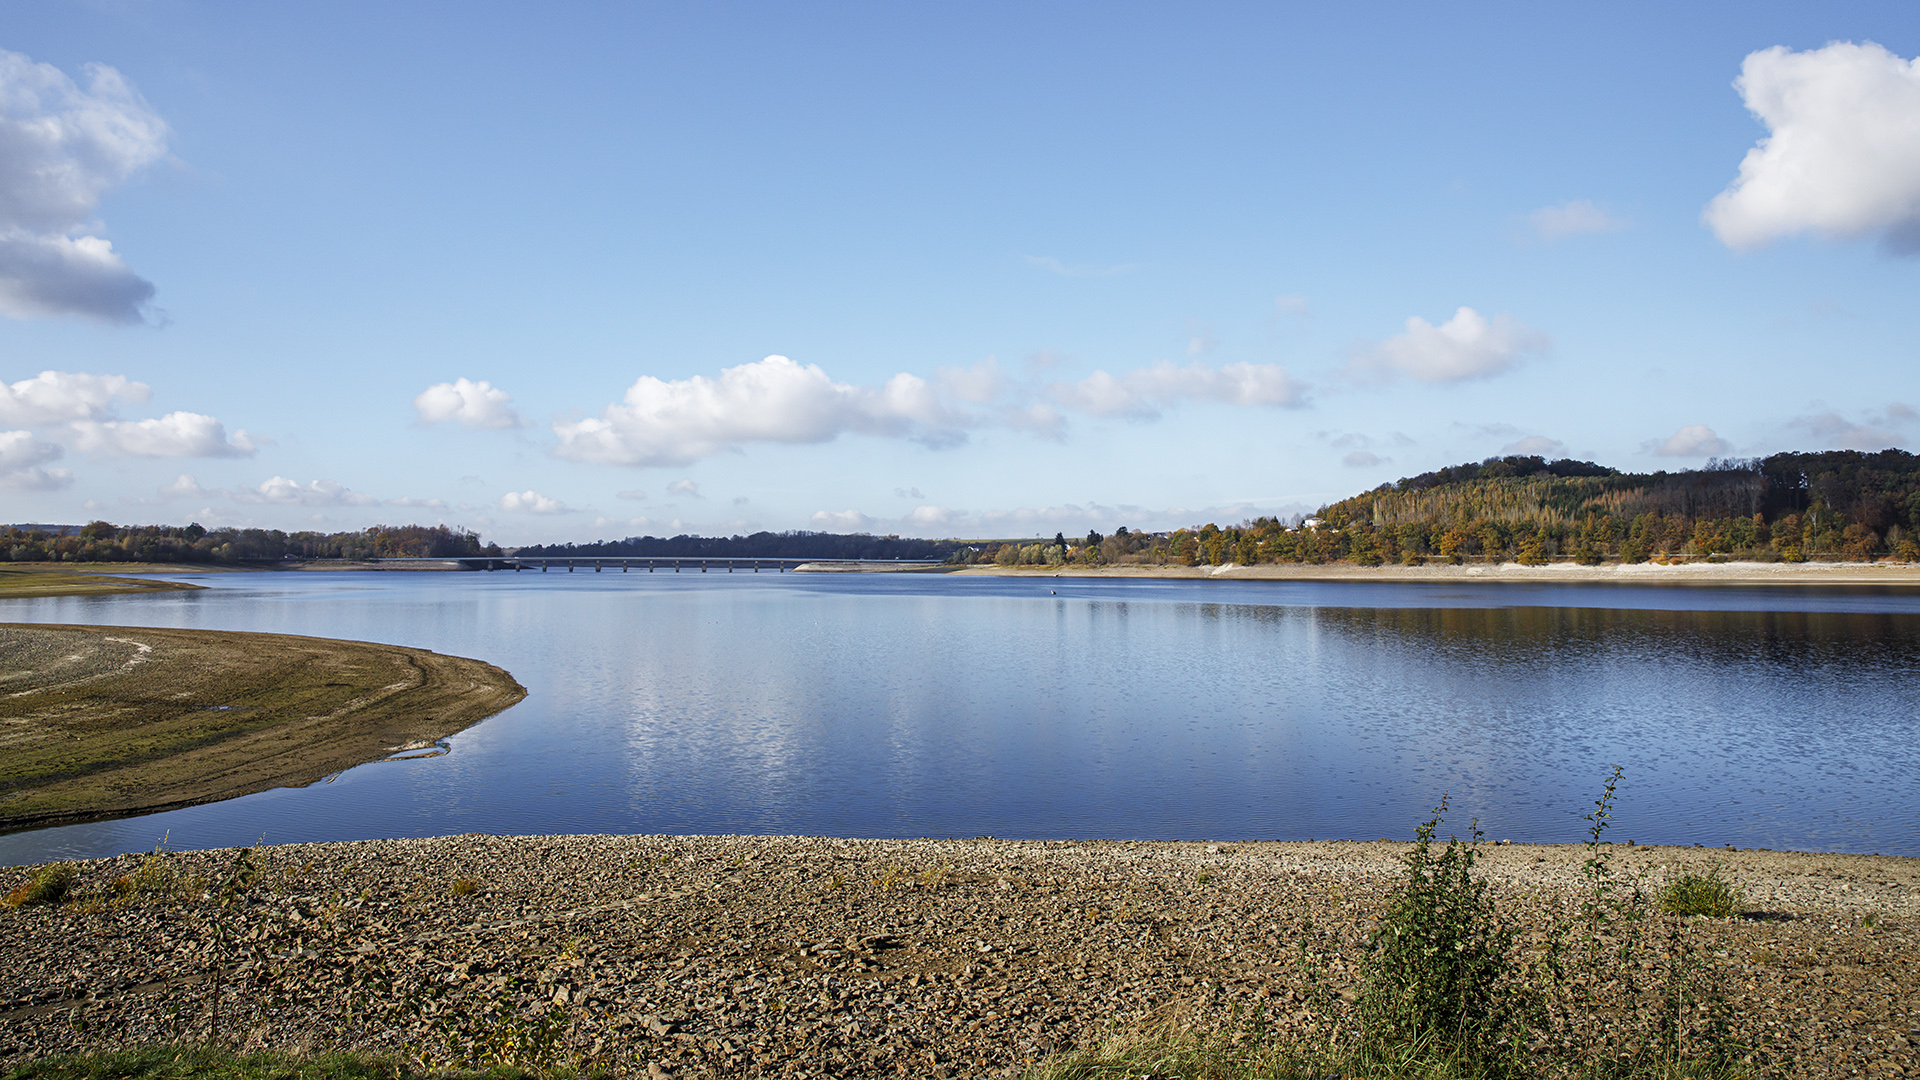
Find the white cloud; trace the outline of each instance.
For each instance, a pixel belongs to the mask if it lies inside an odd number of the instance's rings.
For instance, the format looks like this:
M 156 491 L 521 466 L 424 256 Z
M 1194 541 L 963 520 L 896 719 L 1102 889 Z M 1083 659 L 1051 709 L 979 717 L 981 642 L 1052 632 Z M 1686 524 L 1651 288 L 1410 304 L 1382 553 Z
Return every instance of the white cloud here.
M 769 356 L 764 360 L 723 370 L 717 380 L 701 376 L 669 381 L 643 375 L 627 391 L 622 402 L 605 407 L 599 417 L 555 422 L 558 456 L 575 460 L 627 465 L 682 465 L 753 442 L 820 443 L 851 433 L 913 438 L 937 447 L 964 441 L 963 418 L 947 409 L 930 383 L 912 374 L 898 374 L 875 388 L 833 382 L 818 365 L 802 366 L 783 356 Z
M 668 484 L 666 489 L 668 496 L 683 496 L 693 498 L 701 498 L 698 484 L 690 479 L 683 479 Z
M 222 423 L 212 416 L 176 411 L 159 418 L 135 421 L 75 421 L 70 426 L 80 450 L 98 456 L 143 457 L 230 457 L 251 456 L 256 450 L 256 444 L 244 430 L 238 430 L 229 438 Z
M 55 67 L 0 49 L 0 313 L 19 318 L 39 315 L 76 314 L 122 323 L 141 322 L 141 308 L 153 297 L 153 287 L 130 271 L 106 239 L 90 234 L 89 223 L 103 193 L 165 155 L 168 127 L 117 70 L 96 63 L 85 66 L 85 90 Z
M 568 509 L 562 501 L 545 496 L 535 491 L 528 490 L 521 492 L 510 492 L 500 498 L 500 506 L 503 511 L 546 515 L 568 513 Z
M 1906 441 L 1899 433 L 1899 429 L 1909 428 L 1920 415 L 1912 408 L 1903 404 L 1895 403 L 1882 410 L 1870 413 L 1858 420 L 1848 418 L 1833 410 L 1825 410 L 1795 418 L 1788 426 L 1806 431 L 1819 441 L 1819 448 L 1876 451 L 1902 445 Z
M 1810 232 L 1831 238 L 1855 238 L 1879 234 L 1896 250 L 1920 251 L 1920 61 L 1907 61 L 1872 42 L 1836 43 L 1801 53 L 1779 46 L 1748 54 L 1735 84 L 1748 108 L 1770 132 L 1744 156 L 1736 180 L 1704 208 L 1702 219 L 1723 243 L 1737 250 L 1751 250 L 1788 235 Z
M 227 493 L 234 501 L 252 504 L 273 504 L 309 507 L 364 506 L 378 505 L 380 501 L 375 497 L 352 491 L 335 481 L 322 479 L 312 481 L 304 485 L 288 478 L 276 475 L 253 488 L 240 488 Z
M 151 392 L 149 386 L 120 376 L 102 376 L 47 370 L 34 377 L 8 385 L 0 384 L 0 425 L 41 426 L 79 420 L 94 420 L 107 416 L 113 399 L 145 401 Z
M 1060 404 L 1097 416 L 1124 416 L 1142 419 L 1158 416 L 1158 408 L 1191 399 L 1239 405 L 1296 406 L 1304 403 L 1305 387 L 1291 378 L 1283 366 L 1272 364 L 1231 363 L 1218 368 L 1197 362 L 1184 367 L 1164 361 L 1117 376 L 1101 370 L 1075 383 L 1057 382 L 1048 387 L 1051 398 Z
M 64 487 L 72 483 L 72 472 L 62 468 L 47 468 L 47 463 L 58 459 L 63 452 L 60 446 L 38 440 L 28 431 L 0 431 L 0 489 L 16 491 L 48 491 Z
M 1664 440 L 1653 440 L 1643 444 L 1643 450 L 1658 456 L 1675 457 L 1707 457 L 1725 454 L 1731 448 L 1730 444 L 1718 436 L 1712 428 L 1706 425 L 1686 425 Z
M 855 532 L 869 532 L 875 523 L 874 519 L 856 510 L 832 512 L 821 510 L 811 515 L 811 522 L 817 528 L 824 531 Z
M 412 400 L 421 424 L 432 424 L 451 421 L 470 428 L 505 429 L 526 427 L 531 425 L 513 406 L 511 396 L 484 380 L 475 382 L 462 377 L 452 381 L 432 385 Z
M 1549 242 L 1572 236 L 1597 234 L 1617 231 L 1626 227 L 1626 220 L 1609 214 L 1588 200 L 1573 200 L 1559 205 L 1540 208 L 1527 216 L 1528 223 L 1539 238 Z
M 399 497 L 383 500 L 384 505 L 408 508 L 432 509 L 437 510 L 446 509 L 448 505 L 445 501 L 438 498 Z
M 1551 457 L 1566 457 L 1567 447 L 1564 442 L 1542 435 L 1530 435 L 1502 447 L 1500 451 L 1501 455 L 1517 455 Z
M 1351 355 L 1351 371 L 1385 378 L 1399 373 L 1429 383 L 1460 381 L 1493 376 L 1516 366 L 1525 356 L 1546 350 L 1551 340 L 1506 313 L 1489 320 L 1470 307 L 1462 306 L 1449 321 L 1436 326 L 1417 316 L 1408 319 L 1403 333 Z
M 1348 453 L 1341 459 L 1344 466 L 1355 468 L 1372 468 L 1388 462 L 1391 459 L 1384 459 L 1369 451 L 1360 450 Z
M 942 392 L 961 401 L 977 404 L 988 404 L 1000 397 L 1007 389 L 1008 381 L 1001 373 L 994 357 L 988 357 L 967 368 L 942 367 L 936 371 L 936 382 Z
M 157 493 L 166 498 L 203 499 L 218 493 L 205 489 L 193 475 L 183 473 L 170 483 L 159 488 Z
M 917 526 L 927 527 L 945 525 L 959 519 L 963 512 L 935 505 L 923 505 L 915 508 L 907 515 L 907 520 Z

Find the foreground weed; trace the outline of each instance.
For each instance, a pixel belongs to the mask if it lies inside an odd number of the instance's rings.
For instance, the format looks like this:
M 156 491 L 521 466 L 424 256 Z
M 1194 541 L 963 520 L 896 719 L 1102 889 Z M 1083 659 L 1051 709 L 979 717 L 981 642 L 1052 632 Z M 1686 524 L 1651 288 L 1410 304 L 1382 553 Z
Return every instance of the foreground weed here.
M 36 905 L 57 905 L 67 898 L 77 879 L 77 870 L 72 862 L 60 862 L 43 867 L 33 873 L 28 879 L 5 897 L 6 906 L 17 907 Z
M 1443 1057 L 1489 1063 L 1501 1056 L 1523 1006 L 1522 996 L 1511 977 L 1512 930 L 1499 922 L 1486 880 L 1472 877 L 1482 835 L 1475 827 L 1467 844 L 1454 837 L 1437 856 L 1432 843 L 1449 803 L 1444 795 L 1432 818 L 1418 828 L 1414 847 L 1404 856 L 1405 884 L 1382 919 L 1367 963 L 1360 1012 L 1365 1045 L 1378 1055 L 1397 1047 L 1429 1047 L 1443 1051 Z

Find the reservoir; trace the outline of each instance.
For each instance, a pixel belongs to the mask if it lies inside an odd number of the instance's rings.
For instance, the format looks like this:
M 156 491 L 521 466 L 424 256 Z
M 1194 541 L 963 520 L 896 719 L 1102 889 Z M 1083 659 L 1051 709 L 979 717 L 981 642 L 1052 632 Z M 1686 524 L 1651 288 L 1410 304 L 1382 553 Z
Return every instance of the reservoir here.
M 507 669 L 530 691 L 527 700 L 451 738 L 445 755 L 361 765 L 323 783 L 138 818 L 0 836 L 0 864 L 173 848 L 456 834 L 646 833 L 1083 839 L 1406 839 L 1446 793 L 1450 830 L 1521 842 L 1578 842 L 1610 768 L 1626 768 L 1610 840 L 1920 856 L 1920 592 L 1894 589 L 989 578 L 930 574 L 306 573 L 204 574 L 201 592 L 0 601 L 0 621 L 252 630 L 389 642 L 482 659 Z

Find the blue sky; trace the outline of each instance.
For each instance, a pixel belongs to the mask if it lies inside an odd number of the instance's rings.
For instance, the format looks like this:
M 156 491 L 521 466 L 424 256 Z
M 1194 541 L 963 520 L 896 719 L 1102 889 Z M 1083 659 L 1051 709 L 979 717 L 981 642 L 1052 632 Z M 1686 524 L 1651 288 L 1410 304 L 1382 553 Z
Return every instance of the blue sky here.
M 1286 10 L 1274 5 L 264 5 L 104 3 L 8 6 L 0 45 L 0 519 L 354 528 L 377 522 L 446 521 L 505 542 L 802 528 L 982 537 L 1168 527 L 1300 511 L 1404 475 L 1518 449 L 1648 471 L 1786 449 L 1910 447 L 1920 432 L 1915 332 L 1920 257 L 1920 10 L 1910 5 L 1614 5 L 1567 12 L 1534 5 Z

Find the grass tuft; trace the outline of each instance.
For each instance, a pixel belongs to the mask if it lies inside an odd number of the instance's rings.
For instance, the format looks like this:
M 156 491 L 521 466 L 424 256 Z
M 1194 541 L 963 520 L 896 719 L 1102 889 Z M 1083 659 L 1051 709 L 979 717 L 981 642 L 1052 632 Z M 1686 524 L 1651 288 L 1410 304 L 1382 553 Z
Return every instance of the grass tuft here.
M 72 862 L 61 862 L 48 865 L 37 870 L 29 879 L 6 896 L 5 903 L 12 908 L 33 905 L 57 905 L 67 898 L 77 879 L 77 870 Z
M 1699 915 L 1721 918 L 1734 917 L 1740 913 L 1745 898 L 1738 887 L 1722 875 L 1721 867 L 1716 863 L 1704 871 L 1689 871 L 1668 881 L 1658 893 L 1658 906 L 1663 913 L 1682 916 Z

